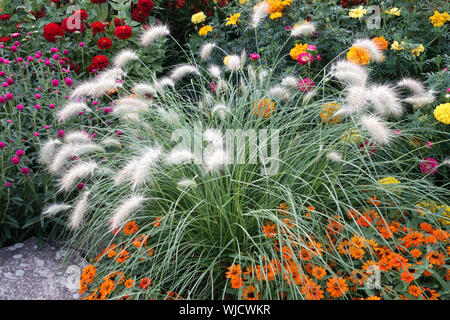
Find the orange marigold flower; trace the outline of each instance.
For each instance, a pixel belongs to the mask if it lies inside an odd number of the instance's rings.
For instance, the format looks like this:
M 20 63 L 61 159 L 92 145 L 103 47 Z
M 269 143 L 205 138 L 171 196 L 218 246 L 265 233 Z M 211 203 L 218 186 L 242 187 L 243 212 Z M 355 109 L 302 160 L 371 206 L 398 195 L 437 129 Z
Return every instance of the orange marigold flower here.
M 340 277 L 339 277 L 335 275 L 327 281 L 327 290 L 329 293 L 331 297 L 336 297 L 334 298 L 342 297 L 348 290 L 348 286 L 344 278 Z
M 270 117 L 275 110 L 275 104 L 274 102 L 267 98 L 265 99 L 259 100 L 258 102 L 254 103 L 254 107 L 252 113 L 253 114 L 257 116 L 261 116 L 265 118 L 270 118 Z
M 144 278 L 140 280 L 140 282 L 139 287 L 144 290 L 145 290 L 150 286 L 152 282 L 151 282 L 150 278 Z
M 382 299 L 378 296 L 370 296 L 365 299 L 366 300 L 380 300 Z
M 369 62 L 371 57 L 369 52 L 366 48 L 358 46 L 352 46 L 349 50 L 347 54 L 347 60 L 353 63 L 360 65 L 367 65 Z
M 243 288 L 242 297 L 245 300 L 259 300 L 260 298 L 260 292 L 256 293 L 256 289 L 255 286 L 251 285 L 248 286 Z
M 378 37 L 376 37 L 372 39 L 372 42 L 377 46 L 379 50 L 383 51 L 387 49 L 388 47 L 388 43 L 384 37 L 382 36 Z
M 351 256 L 355 259 L 362 259 L 366 252 L 365 251 L 363 248 L 360 248 L 351 246 L 350 248 L 350 252 Z
M 127 222 L 123 228 L 123 230 L 124 234 L 128 236 L 133 233 L 135 234 L 137 233 L 139 228 L 134 219 L 133 221 L 131 221 Z
M 271 225 L 266 221 L 266 225 L 264 226 L 262 226 L 263 231 L 266 238 L 271 238 L 275 237 L 276 233 L 275 235 L 276 226 L 275 224 Z

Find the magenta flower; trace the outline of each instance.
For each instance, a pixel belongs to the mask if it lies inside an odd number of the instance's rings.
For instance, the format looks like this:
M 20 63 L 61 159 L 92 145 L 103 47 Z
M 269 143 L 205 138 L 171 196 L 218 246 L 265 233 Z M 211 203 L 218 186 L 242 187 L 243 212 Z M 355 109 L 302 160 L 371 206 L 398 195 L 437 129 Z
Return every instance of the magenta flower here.
M 24 151 L 20 149 L 15 152 L 17 153 L 15 153 L 18 158 L 22 158 L 20 157 L 24 156 Z
M 17 47 L 13 45 L 13 46 L 10 47 L 11 52 L 16 52 L 17 51 Z
M 0 141 L 0 149 L 4 149 L 6 145 L 3 141 Z
M 1 96 L 0 97 L 0 103 L 5 103 L 6 100 L 5 97 Z
M 66 77 L 64 81 L 65 81 L 65 83 L 68 87 L 72 86 L 73 82 L 71 78 L 70 77 Z
M 30 169 L 26 167 L 22 167 L 21 172 L 24 174 L 28 175 L 30 173 Z
M 426 145 L 428 148 L 432 148 L 434 144 L 433 142 L 429 141 L 426 143 Z
M 35 93 L 35 98 L 38 99 L 40 99 L 42 97 L 41 94 L 37 93 L 36 95 Z
M 315 83 L 314 82 L 314 81 L 308 78 L 304 78 L 300 80 L 298 84 L 298 89 L 302 91 L 303 92 L 307 92 L 312 89 Z
M 12 185 L 12 183 L 10 182 L 6 182 L 5 185 L 5 187 L 11 187 Z
M 6 75 L 5 71 L 1 70 L 3 71 L 0 71 L 0 76 L 4 77 Z
M 11 93 L 6 93 L 5 97 L 7 101 L 8 100 L 9 101 L 13 99 L 13 94 Z
M 37 137 L 41 134 L 39 132 L 35 132 L 34 135 L 36 137 Z
M 7 82 L 8 85 L 13 85 L 14 84 L 14 80 L 12 78 L 8 78 L 6 82 Z
M 84 45 L 84 42 L 80 42 L 79 45 L 80 47 L 84 47 L 85 43 Z
M 15 156 L 16 157 L 12 157 L 11 160 L 11 162 L 13 165 L 17 165 L 20 161 L 20 159 L 19 158 Z
M 419 165 L 420 168 L 423 174 L 434 174 L 439 170 L 435 169 L 438 165 L 438 163 L 436 159 L 432 158 L 426 158 L 426 159 L 422 161 Z
M 40 110 L 41 106 L 40 108 L 40 105 L 36 104 L 35 106 L 34 104 L 34 108 L 38 110 Z
M 252 60 L 258 60 L 260 56 L 258 55 L 260 54 L 250 54 L 251 61 Z
M 50 109 L 54 109 L 55 108 L 55 104 L 50 104 L 49 107 Z
M 59 49 L 54 47 L 53 46 L 50 50 L 51 53 L 55 53 L 59 51 Z
M 53 79 L 51 83 L 53 85 L 51 86 L 57 87 L 59 85 L 59 81 L 57 79 Z
M 307 52 L 302 52 L 304 53 L 299 54 L 298 59 L 298 61 L 300 65 L 305 65 L 313 62 L 314 58 L 311 54 Z
M 80 184 L 79 182 L 77 186 L 78 190 L 82 190 L 84 187 L 84 183 L 80 182 Z
M 22 104 L 18 104 L 16 107 L 16 109 L 20 111 L 24 109 L 24 106 Z
M 64 130 L 60 129 L 57 134 L 59 138 L 63 138 L 65 134 Z
M 3 82 L 2 85 L 2 87 L 6 88 L 6 87 L 10 86 L 6 83 L 8 82 Z

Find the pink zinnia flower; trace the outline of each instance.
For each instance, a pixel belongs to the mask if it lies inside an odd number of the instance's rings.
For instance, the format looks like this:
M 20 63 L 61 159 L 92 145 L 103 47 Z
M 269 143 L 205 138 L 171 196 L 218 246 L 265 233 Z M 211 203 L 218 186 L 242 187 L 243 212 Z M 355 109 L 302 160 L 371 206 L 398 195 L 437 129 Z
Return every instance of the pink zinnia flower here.
M 315 51 L 316 50 L 316 46 L 314 45 L 308 45 L 307 48 L 307 50 L 311 51 Z
M 315 84 L 313 80 L 311 80 L 308 78 L 304 78 L 299 81 L 298 86 L 299 90 L 301 90 L 303 92 L 307 92 L 311 89 L 313 88 L 314 84 Z
M 307 64 L 311 62 L 312 63 L 314 58 L 310 53 L 304 52 L 300 54 L 299 54 L 298 58 L 298 62 L 302 65 L 303 65 Z
M 435 174 L 438 170 L 434 168 L 438 166 L 438 163 L 436 159 L 432 158 L 426 158 L 426 159 L 422 161 L 419 165 L 420 168 L 423 174 Z

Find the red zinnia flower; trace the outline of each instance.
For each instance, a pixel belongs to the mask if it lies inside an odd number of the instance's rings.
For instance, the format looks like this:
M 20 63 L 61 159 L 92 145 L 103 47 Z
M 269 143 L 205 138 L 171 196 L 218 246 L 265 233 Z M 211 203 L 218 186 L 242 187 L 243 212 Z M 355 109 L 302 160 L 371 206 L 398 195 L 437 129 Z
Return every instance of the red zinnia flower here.
M 90 25 L 94 36 L 97 33 L 104 33 L 105 31 L 105 27 L 104 23 L 97 21 L 95 21 Z
M 77 10 L 72 13 L 72 15 L 79 15 L 81 20 L 82 21 L 87 20 L 88 16 L 88 14 L 85 10 L 81 9 L 79 10 Z
M 46 40 L 50 42 L 55 42 L 56 40 L 56 36 L 64 37 L 64 32 L 62 27 L 55 23 L 48 23 L 43 29 L 43 35 Z
M 111 39 L 107 37 L 103 37 L 103 38 L 98 39 L 97 45 L 99 49 L 103 50 L 107 49 L 111 49 L 112 45 L 112 43 Z
M 93 70 L 94 69 L 98 71 L 104 69 L 108 66 L 109 62 L 108 58 L 106 56 L 102 55 L 98 55 L 94 57 L 93 58 L 91 63 L 88 67 L 88 72 L 92 72 Z
M 131 27 L 127 25 L 122 25 L 124 26 L 120 26 L 116 27 L 114 33 L 116 37 L 122 40 L 125 40 L 131 37 L 132 35 L 132 29 Z
M 124 19 L 115 18 L 113 21 L 114 26 L 116 27 L 121 26 L 125 24 Z
M 149 11 L 151 11 L 152 10 L 154 5 L 152 0 L 138 0 L 137 7 L 138 8 L 143 11 L 147 13 L 148 16 Z
M 9 20 L 11 17 L 11 15 L 7 14 L 2 14 L 4 15 L 0 15 L 0 20 L 5 21 Z
M 0 42 L 6 42 L 11 41 L 11 38 L 7 36 L 2 37 L 0 38 Z
M 141 279 L 139 286 L 141 288 L 145 290 L 146 289 L 151 285 L 151 280 L 148 278 L 143 278 L 145 279 Z
M 75 16 L 71 16 L 65 18 L 62 23 L 62 27 L 64 31 L 64 32 L 69 33 L 79 32 L 83 33 L 86 31 L 86 27 L 79 21 L 78 22 Z
M 148 17 L 148 13 L 145 11 L 139 8 L 135 8 L 132 12 L 132 19 L 140 23 L 144 22 L 144 20 Z

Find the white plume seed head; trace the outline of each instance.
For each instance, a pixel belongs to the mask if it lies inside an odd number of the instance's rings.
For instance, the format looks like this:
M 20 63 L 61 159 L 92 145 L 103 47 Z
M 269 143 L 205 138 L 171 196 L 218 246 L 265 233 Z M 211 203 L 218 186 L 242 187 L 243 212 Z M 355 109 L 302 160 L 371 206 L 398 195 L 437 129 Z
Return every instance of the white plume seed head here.
M 61 178 L 59 183 L 60 187 L 59 191 L 63 191 L 68 192 L 76 182 L 88 176 L 93 176 L 94 172 L 98 167 L 97 163 L 93 162 L 83 162 L 74 166 L 67 171 Z
M 40 153 L 40 162 L 47 165 L 52 161 L 56 147 L 62 143 L 57 139 L 49 139 L 49 140 L 45 142 L 41 148 Z
M 216 46 L 216 44 L 214 43 L 210 43 L 208 42 L 203 45 L 200 51 L 200 56 L 202 60 L 207 60 L 210 56 L 213 50 Z
M 90 193 L 89 191 L 85 191 L 80 197 L 78 201 L 75 205 L 72 211 L 69 216 L 68 226 L 72 229 L 77 229 L 81 224 L 86 214 L 87 209 L 88 205 L 88 198 Z
M 146 199 L 140 195 L 135 195 L 123 200 L 121 204 L 117 207 L 112 216 L 111 221 L 111 230 L 115 230 L 121 227 L 123 222 L 134 212 L 138 210 Z
M 369 133 L 374 140 L 380 145 L 386 145 L 389 143 L 391 135 L 390 130 L 386 128 L 386 126 L 379 117 L 366 115 L 361 118 L 361 122 L 364 127 Z
M 142 45 L 147 47 L 152 45 L 155 41 L 157 39 L 161 37 L 168 36 L 170 33 L 169 28 L 165 25 L 161 25 L 157 26 L 153 26 L 148 29 L 144 32 L 142 34 L 140 40 Z

